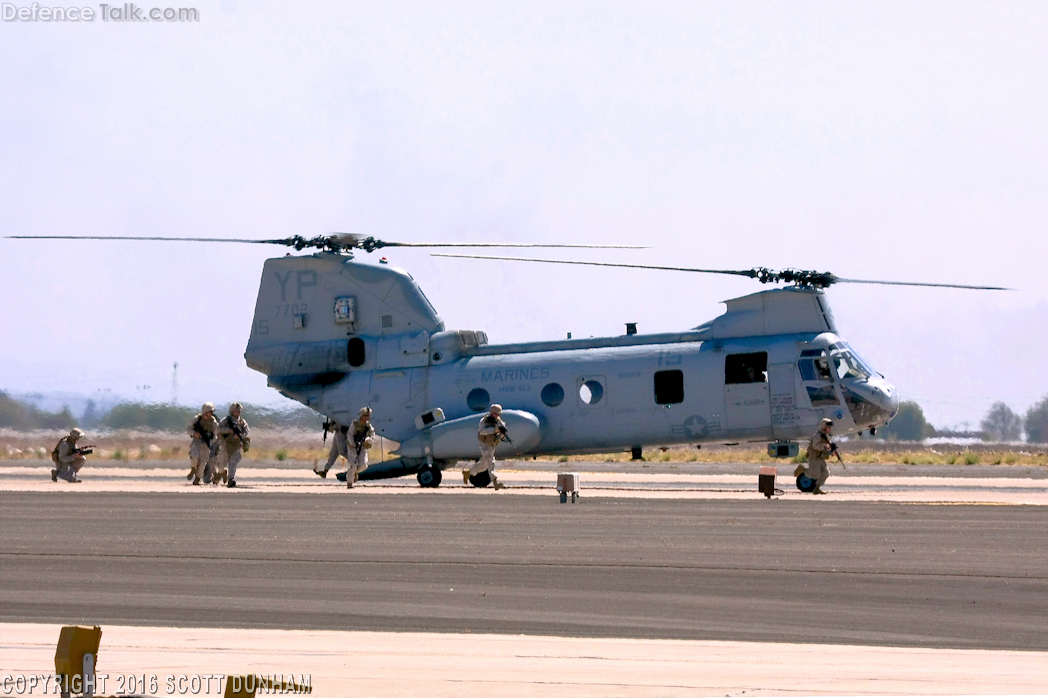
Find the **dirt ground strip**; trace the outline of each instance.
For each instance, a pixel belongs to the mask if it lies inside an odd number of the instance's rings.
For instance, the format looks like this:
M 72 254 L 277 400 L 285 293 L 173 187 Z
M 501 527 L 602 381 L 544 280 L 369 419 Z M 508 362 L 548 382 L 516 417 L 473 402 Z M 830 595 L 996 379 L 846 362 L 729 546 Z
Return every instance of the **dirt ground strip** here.
M 190 686 L 194 676 L 250 673 L 307 675 L 314 695 L 335 698 L 358 696 L 420 696 L 457 697 L 504 695 L 535 696 L 856 695 L 920 695 L 1041 694 L 1048 683 L 1048 654 L 1032 652 L 806 645 L 800 644 L 447 634 L 104 626 L 97 671 L 108 674 L 106 690 L 114 692 L 133 677 L 156 681 L 159 695 L 179 695 L 178 686 Z M 52 673 L 58 625 L 0 623 L 0 677 Z M 221 695 L 222 680 L 210 680 L 207 694 L 201 686 L 194 695 Z

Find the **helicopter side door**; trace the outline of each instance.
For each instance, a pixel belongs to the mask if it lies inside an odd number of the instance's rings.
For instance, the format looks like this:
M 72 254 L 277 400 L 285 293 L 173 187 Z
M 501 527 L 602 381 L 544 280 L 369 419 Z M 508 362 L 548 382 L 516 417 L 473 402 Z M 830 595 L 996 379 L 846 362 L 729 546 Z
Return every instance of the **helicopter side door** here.
M 728 431 L 767 429 L 771 421 L 768 376 L 768 352 L 737 353 L 725 355 L 725 413 Z
M 798 429 L 801 425 L 801 413 L 798 409 L 797 400 L 797 371 L 795 362 L 771 364 L 768 368 L 769 383 L 771 406 L 771 418 L 772 434 L 775 439 L 786 440 L 797 437 Z

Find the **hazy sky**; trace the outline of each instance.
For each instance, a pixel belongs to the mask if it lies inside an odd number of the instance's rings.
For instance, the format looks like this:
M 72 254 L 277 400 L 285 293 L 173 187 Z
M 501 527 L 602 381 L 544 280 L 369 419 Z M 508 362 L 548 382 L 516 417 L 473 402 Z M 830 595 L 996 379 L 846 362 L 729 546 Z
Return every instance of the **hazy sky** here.
M 569 258 L 722 268 L 787 267 L 828 270 L 845 277 L 1015 286 L 1010 293 L 838 285 L 828 292 L 842 334 L 939 426 L 977 422 L 995 399 L 1022 411 L 1048 391 L 1048 2 L 700 3 L 270 3 L 200 2 L 198 23 L 0 23 L 0 234 L 148 235 L 265 238 L 347 231 L 406 241 L 611 242 L 651 245 L 647 251 L 572 252 Z M 285 251 L 253 246 L 0 240 L 0 389 L 118 393 L 161 402 L 171 397 L 171 364 L 178 360 L 182 400 L 283 402 L 243 360 L 263 259 Z M 393 264 L 411 271 L 450 328 L 484 329 L 493 342 L 620 334 L 628 320 L 647 333 L 692 327 L 722 312 L 721 300 L 761 290 L 755 281 L 690 274 L 434 259 L 423 251 L 385 251 Z

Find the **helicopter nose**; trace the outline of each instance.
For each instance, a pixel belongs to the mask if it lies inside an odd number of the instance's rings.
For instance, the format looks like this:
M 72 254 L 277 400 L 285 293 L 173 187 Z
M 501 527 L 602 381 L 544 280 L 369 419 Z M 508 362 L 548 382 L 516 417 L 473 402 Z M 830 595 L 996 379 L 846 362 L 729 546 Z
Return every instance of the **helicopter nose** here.
M 899 404 L 898 392 L 894 385 L 886 382 L 880 386 L 878 391 L 882 400 L 882 407 L 890 414 L 889 419 L 894 418 L 898 412 Z

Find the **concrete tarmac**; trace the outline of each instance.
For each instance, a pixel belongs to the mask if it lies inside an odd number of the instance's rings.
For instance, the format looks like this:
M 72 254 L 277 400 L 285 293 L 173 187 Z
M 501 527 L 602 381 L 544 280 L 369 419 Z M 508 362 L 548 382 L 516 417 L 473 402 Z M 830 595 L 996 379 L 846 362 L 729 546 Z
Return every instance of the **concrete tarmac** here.
M 736 501 L 584 497 L 578 504 L 560 505 L 556 497 L 473 491 L 457 495 L 342 492 L 344 496 L 216 491 L 200 497 L 128 492 L 91 492 L 57 489 L 46 493 L 0 491 L 0 620 L 6 623 L 84 623 L 159 626 L 518 634 L 577 637 L 811 643 L 959 649 L 1048 650 L 1048 554 L 1048 509 L 1036 506 L 988 506 L 828 501 L 812 498 Z

